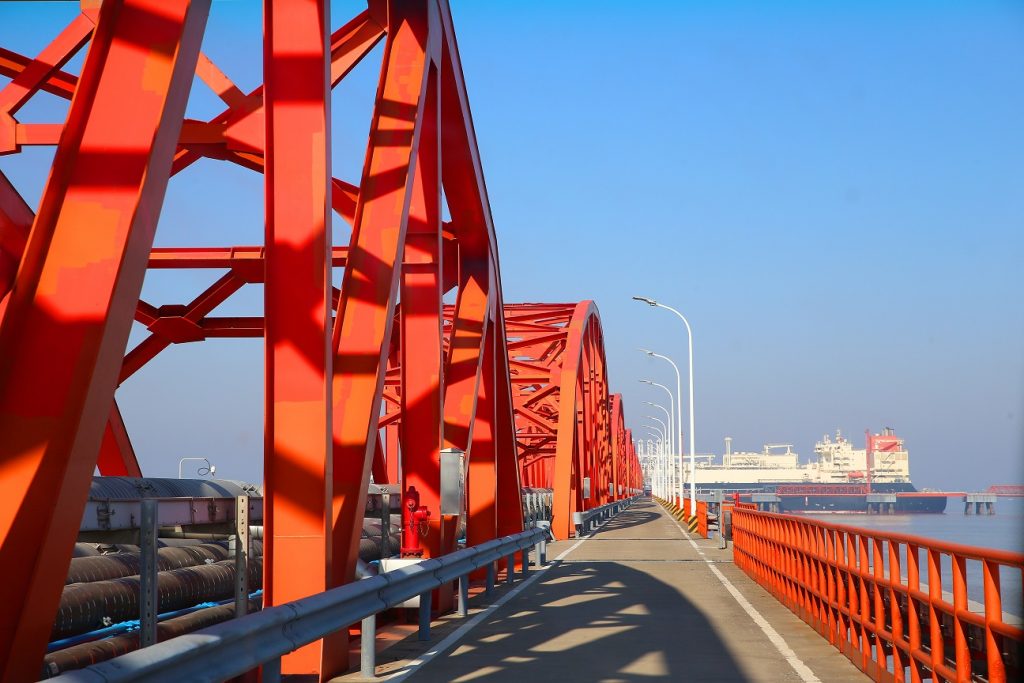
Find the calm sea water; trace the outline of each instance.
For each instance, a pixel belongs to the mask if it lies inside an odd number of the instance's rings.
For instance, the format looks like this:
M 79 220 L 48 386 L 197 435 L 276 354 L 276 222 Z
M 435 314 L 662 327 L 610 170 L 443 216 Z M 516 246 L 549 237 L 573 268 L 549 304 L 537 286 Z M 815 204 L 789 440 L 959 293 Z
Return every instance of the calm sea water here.
M 963 515 L 963 502 L 956 498 L 950 499 L 945 513 L 940 515 L 842 515 L 838 514 L 806 515 L 831 523 L 925 537 L 962 544 L 1024 553 L 1024 498 L 1004 498 L 997 499 L 994 515 Z M 1024 617 L 1024 605 L 1022 601 L 1022 572 L 1003 569 L 1001 576 L 1003 611 Z M 967 569 L 969 599 L 983 603 L 982 575 L 980 563 L 968 562 Z M 952 586 L 951 568 L 946 562 L 943 567 L 943 590 L 950 591 Z

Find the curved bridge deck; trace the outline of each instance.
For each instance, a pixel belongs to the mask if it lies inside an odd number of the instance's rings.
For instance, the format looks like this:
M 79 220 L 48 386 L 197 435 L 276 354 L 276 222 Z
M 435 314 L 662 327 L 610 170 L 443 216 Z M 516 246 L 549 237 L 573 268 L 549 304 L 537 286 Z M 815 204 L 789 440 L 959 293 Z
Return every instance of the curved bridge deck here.
M 717 541 L 691 537 L 656 503 L 647 499 L 613 518 L 590 537 L 549 545 L 550 565 L 542 571 L 533 570 L 529 579 L 498 599 L 499 605 L 465 621 L 438 622 L 432 644 L 413 644 L 414 636 L 380 655 L 380 673 L 393 680 L 470 682 L 615 681 L 683 680 L 704 681 L 859 681 L 867 680 L 845 657 L 733 565 L 731 550 L 718 550 Z

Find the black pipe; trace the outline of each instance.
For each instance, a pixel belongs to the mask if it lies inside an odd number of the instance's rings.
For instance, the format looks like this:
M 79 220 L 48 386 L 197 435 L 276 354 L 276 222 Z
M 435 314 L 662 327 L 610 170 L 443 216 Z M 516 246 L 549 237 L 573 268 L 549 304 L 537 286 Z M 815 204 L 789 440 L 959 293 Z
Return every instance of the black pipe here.
M 45 655 L 41 679 L 49 678 L 70 670 L 79 669 L 138 649 L 139 635 L 138 631 L 76 645 Z M 160 622 L 157 626 L 157 641 L 162 641 L 201 629 L 234 618 L 234 603 L 198 610 L 192 613 Z M 261 607 L 261 600 L 249 599 L 249 613 L 259 611 Z
M 50 639 L 54 641 L 139 617 L 140 576 L 128 576 L 111 580 L 67 585 L 64 589 Z M 235 587 L 234 559 L 201 566 L 190 567 L 160 572 L 157 583 L 159 611 L 163 612 L 187 608 L 202 602 L 222 600 L 233 596 Z M 262 558 L 252 558 L 249 564 L 249 587 L 250 591 L 262 588 Z
M 116 553 L 89 557 L 72 558 L 65 584 L 82 583 L 109 580 L 139 574 L 140 561 L 138 553 Z M 230 557 L 227 548 L 216 543 L 182 547 L 165 547 L 157 550 L 157 571 L 166 571 L 226 560 Z

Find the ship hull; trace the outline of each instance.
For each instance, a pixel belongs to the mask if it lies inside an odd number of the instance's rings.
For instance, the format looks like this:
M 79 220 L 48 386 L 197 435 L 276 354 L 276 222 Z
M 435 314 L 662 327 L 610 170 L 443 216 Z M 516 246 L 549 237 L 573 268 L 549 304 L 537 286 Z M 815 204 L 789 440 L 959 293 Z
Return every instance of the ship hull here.
M 861 485 L 828 485 L 820 487 L 828 492 L 815 493 L 815 485 L 801 486 L 806 490 L 797 492 L 786 492 L 795 488 L 790 484 L 761 482 L 757 487 L 758 492 L 775 493 L 779 498 L 779 513 L 817 513 L 864 514 L 869 512 L 866 493 Z M 942 514 L 945 510 L 948 498 L 943 495 L 931 495 L 917 491 L 911 483 L 879 483 L 872 486 L 872 494 L 897 494 L 894 506 L 873 504 L 871 512 L 875 514 Z M 751 502 L 751 485 L 727 483 L 715 484 L 703 483 L 700 487 L 707 489 L 740 490 L 742 501 Z M 847 487 L 850 492 L 842 492 Z
M 841 495 L 803 496 L 780 495 L 780 513 L 813 513 L 864 514 L 868 510 L 866 496 L 862 495 L 840 494 Z M 945 510 L 948 499 L 944 496 L 924 496 L 916 495 L 911 497 L 897 496 L 895 507 L 891 512 L 886 505 L 880 514 L 942 514 Z

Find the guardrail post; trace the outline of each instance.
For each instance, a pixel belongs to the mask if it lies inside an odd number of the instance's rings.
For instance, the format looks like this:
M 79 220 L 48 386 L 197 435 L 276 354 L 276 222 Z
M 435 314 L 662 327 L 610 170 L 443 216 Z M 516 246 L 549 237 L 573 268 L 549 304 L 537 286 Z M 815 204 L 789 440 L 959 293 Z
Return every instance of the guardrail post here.
M 263 664 L 262 669 L 262 674 L 261 679 L 262 683 L 280 683 L 281 679 L 281 658 L 278 657 Z
M 543 546 L 545 542 L 543 538 L 537 541 L 534 547 L 535 557 L 535 566 L 540 567 L 544 566 L 545 562 L 545 554 Z
M 247 615 L 248 609 L 248 569 L 249 539 L 249 495 L 236 496 L 235 525 L 235 591 L 234 614 L 236 618 Z
M 546 533 L 540 540 L 538 555 L 541 566 L 546 565 L 547 563 L 547 544 L 551 532 L 550 529 L 550 522 L 545 521 L 540 524 L 540 528 L 544 529 Z
M 486 584 L 485 595 L 491 595 L 495 586 L 496 566 L 494 562 L 488 563 L 487 569 Z
M 524 579 L 528 576 L 529 572 L 529 548 L 523 548 L 521 551 L 522 575 Z
M 375 644 L 376 636 L 376 614 L 372 614 L 362 619 L 361 626 L 360 665 L 360 673 L 363 678 L 374 678 L 376 666 L 376 648 Z
M 391 518 L 390 498 L 390 494 L 387 489 L 381 488 L 381 495 L 381 559 L 391 557 L 390 542 Z
M 458 580 L 458 615 L 463 617 L 468 615 L 468 587 L 469 579 L 468 575 L 461 575 Z
M 515 570 L 514 563 L 514 554 L 507 556 L 506 561 L 506 565 L 507 569 L 506 574 L 506 584 L 512 584 L 514 581 Z
M 420 595 L 419 612 L 419 624 L 418 639 L 421 641 L 428 641 L 430 637 L 432 602 L 432 591 L 427 591 Z
M 140 647 L 149 647 L 157 642 L 158 587 L 157 546 L 158 502 L 154 499 L 142 499 L 141 504 L 140 545 Z

